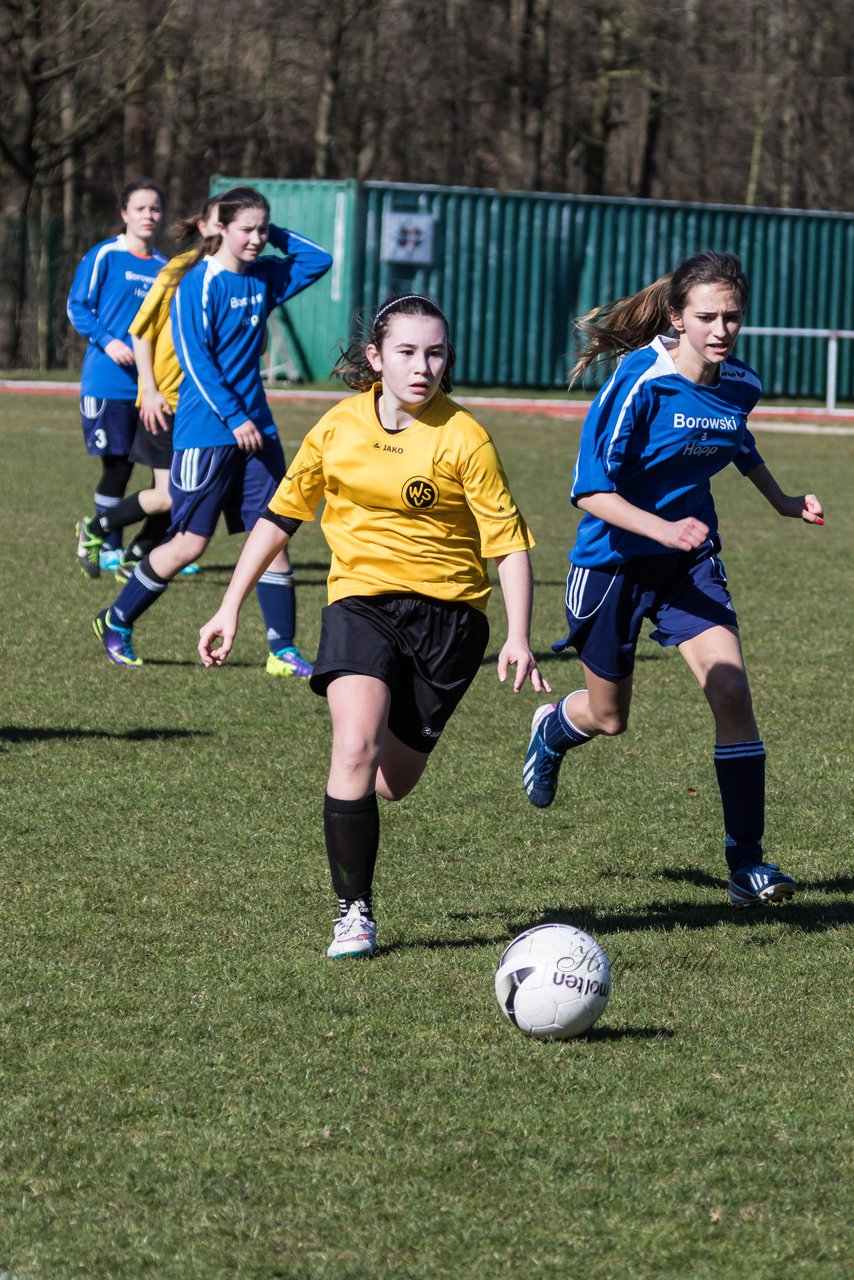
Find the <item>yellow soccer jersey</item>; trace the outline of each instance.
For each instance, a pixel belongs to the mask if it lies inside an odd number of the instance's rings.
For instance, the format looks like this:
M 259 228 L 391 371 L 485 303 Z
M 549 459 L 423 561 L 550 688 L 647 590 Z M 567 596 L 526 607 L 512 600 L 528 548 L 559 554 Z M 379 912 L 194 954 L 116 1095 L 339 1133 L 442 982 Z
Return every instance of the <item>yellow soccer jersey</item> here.
M 167 401 L 173 414 L 176 409 L 179 387 L 184 375 L 175 353 L 171 331 L 170 304 L 181 275 L 181 267 L 196 253 L 195 248 L 172 259 L 159 273 L 130 326 L 130 334 L 151 342 L 153 370 L 158 389 Z M 137 398 L 137 407 L 141 402 L 141 391 Z
M 386 432 L 377 418 L 375 400 L 379 387 L 339 402 L 308 433 L 271 502 L 270 512 L 299 520 L 312 520 L 322 497 L 327 500 L 320 524 L 333 555 L 327 587 L 330 603 L 346 597 L 405 592 L 486 608 L 490 587 L 484 559 L 531 548 L 535 543 L 510 493 L 498 454 L 489 435 L 470 414 L 439 391 L 419 419 L 399 433 Z

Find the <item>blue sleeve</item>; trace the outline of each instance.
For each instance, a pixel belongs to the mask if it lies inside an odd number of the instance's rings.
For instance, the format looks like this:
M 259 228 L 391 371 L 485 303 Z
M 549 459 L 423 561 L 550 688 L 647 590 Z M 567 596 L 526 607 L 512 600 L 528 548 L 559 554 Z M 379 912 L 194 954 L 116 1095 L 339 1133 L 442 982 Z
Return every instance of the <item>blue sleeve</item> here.
M 322 277 L 332 265 L 332 256 L 318 245 L 298 233 L 269 224 L 269 244 L 287 257 L 287 261 L 271 258 L 265 259 L 270 263 L 271 279 L 270 300 L 273 308 L 300 292 Z
M 80 335 L 103 349 L 116 336 L 109 332 L 99 318 L 98 309 L 101 288 L 103 281 L 105 256 L 98 257 L 101 245 L 96 245 L 85 254 L 75 273 L 67 301 L 67 314 L 71 323 Z
M 745 476 L 757 466 L 762 465 L 764 460 L 758 450 L 752 433 L 746 429 L 744 440 L 737 455 L 732 461 L 740 473 Z
M 638 415 L 647 399 L 642 383 L 635 381 L 635 373 L 620 365 L 593 401 L 584 421 L 570 496 L 571 502 L 576 503 L 580 497 L 594 493 L 617 491 L 616 480 Z
M 183 279 L 177 289 L 171 305 L 172 333 L 176 354 L 186 377 L 193 383 L 202 399 L 232 432 L 251 417 L 242 401 L 227 382 L 222 371 L 209 346 L 207 335 L 216 318 L 212 314 L 211 289 L 203 299 L 204 271 L 193 270 Z

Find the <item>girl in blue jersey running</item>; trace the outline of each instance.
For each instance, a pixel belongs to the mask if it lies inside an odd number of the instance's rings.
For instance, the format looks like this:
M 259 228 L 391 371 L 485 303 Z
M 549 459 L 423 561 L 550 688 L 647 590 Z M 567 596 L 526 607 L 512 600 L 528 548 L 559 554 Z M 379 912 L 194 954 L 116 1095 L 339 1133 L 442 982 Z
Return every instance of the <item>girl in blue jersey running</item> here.
M 260 365 L 267 319 L 273 309 L 320 278 L 333 262 L 329 253 L 299 234 L 269 224 L 269 202 L 253 188 L 239 187 L 217 197 L 219 248 L 193 265 L 178 285 L 171 307 L 173 345 L 184 373 L 175 417 L 170 487 L 172 502 L 172 537 L 145 555 L 113 605 L 96 616 L 93 625 L 111 662 L 124 667 L 142 666 L 132 646 L 132 625 L 158 599 L 181 570 L 201 557 L 223 513 L 230 533 L 251 530 L 266 508 L 286 470 L 285 458 L 263 388 Z M 294 646 L 295 600 L 293 573 L 283 550 L 260 578 L 256 591 L 264 620 L 269 648 L 266 670 L 272 675 L 309 677 L 312 669 Z M 281 255 L 260 256 L 268 241 Z
M 583 664 L 585 686 L 536 711 L 522 779 L 530 802 L 541 808 L 553 803 L 563 755 L 597 736 L 622 734 L 628 726 L 635 650 L 645 616 L 656 625 L 651 637 L 663 646 L 677 646 L 706 695 L 716 726 L 715 765 L 723 808 L 729 901 L 737 908 L 790 899 L 795 880 L 763 860 L 765 752 L 754 717 L 735 615 L 722 563 L 709 479 L 732 461 L 779 514 L 822 525 L 823 508 L 815 495 L 788 496 L 782 492 L 758 452 L 746 422 L 762 391 L 757 373 L 731 355 L 748 302 L 748 283 L 738 258 L 728 253 L 702 252 L 634 296 L 598 308 L 577 322 L 589 341 L 572 373 L 572 382 L 598 360 L 622 356 L 619 365 L 593 401 L 583 427 L 570 498 L 584 513 L 571 551 L 565 603 L 570 634 L 555 650 L 575 647 Z

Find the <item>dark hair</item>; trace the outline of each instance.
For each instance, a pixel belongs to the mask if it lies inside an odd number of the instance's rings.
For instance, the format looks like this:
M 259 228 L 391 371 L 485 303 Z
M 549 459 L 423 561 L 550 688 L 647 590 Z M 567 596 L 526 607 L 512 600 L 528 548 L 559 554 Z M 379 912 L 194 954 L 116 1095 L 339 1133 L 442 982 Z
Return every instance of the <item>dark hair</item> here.
M 213 207 L 217 206 L 217 221 L 226 226 L 235 219 L 242 210 L 249 208 L 263 208 L 269 218 L 270 210 L 269 203 L 261 193 L 249 187 L 235 187 L 226 192 L 209 196 L 204 202 L 200 213 L 175 224 L 176 239 L 186 238 L 198 231 L 197 222 L 202 218 L 208 217 Z M 213 256 L 221 246 L 222 236 L 217 233 L 201 239 L 191 257 L 181 264 L 170 280 L 174 288 L 205 257 Z M 184 234 L 178 234 L 182 228 Z
M 353 340 L 346 348 L 342 346 L 340 355 L 332 371 L 332 377 L 341 377 L 347 386 L 358 391 L 368 390 L 382 379 L 382 374 L 372 368 L 366 354 L 366 346 L 372 345 L 379 349 L 387 335 L 393 318 L 400 315 L 438 318 L 443 322 L 448 343 L 448 358 L 440 386 L 448 394 L 452 388 L 451 372 L 455 362 L 455 354 L 450 342 L 448 321 L 441 309 L 434 301 L 420 294 L 407 294 L 386 299 L 377 310 L 370 324 L 367 338 Z
M 199 234 L 198 225 L 199 221 L 206 220 L 217 203 L 217 196 L 208 196 L 203 202 L 198 212 L 176 220 L 170 229 L 173 237 L 179 243 L 192 238 Z
M 265 196 L 258 191 L 248 186 L 237 186 L 214 197 L 218 212 L 218 221 L 225 226 L 229 225 L 238 215 L 243 210 L 249 208 L 260 208 L 264 209 L 269 219 L 270 211 L 270 205 Z
M 140 190 L 152 190 L 158 195 L 161 205 L 165 207 L 165 198 L 164 193 L 160 185 L 150 178 L 144 177 L 128 183 L 123 189 L 120 198 L 120 208 L 123 212 L 127 207 L 131 195 Z
M 746 310 L 749 294 L 749 285 L 739 257 L 730 253 L 705 250 L 682 262 L 673 272 L 658 279 L 637 294 L 621 298 L 594 309 L 576 320 L 575 326 L 588 340 L 571 372 L 569 380 L 570 386 L 597 362 L 615 359 L 626 352 L 645 346 L 658 334 L 666 332 L 671 326 L 670 313 L 681 313 L 687 304 L 689 292 L 697 284 L 727 284 L 736 292 L 742 312 Z

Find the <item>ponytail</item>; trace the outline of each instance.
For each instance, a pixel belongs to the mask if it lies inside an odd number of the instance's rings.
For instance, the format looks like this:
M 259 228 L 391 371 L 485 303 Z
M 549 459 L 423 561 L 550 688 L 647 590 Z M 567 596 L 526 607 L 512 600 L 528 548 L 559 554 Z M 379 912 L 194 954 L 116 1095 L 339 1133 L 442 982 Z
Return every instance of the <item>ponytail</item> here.
M 732 253 L 704 250 L 685 260 L 671 273 L 658 279 L 637 294 L 619 299 L 596 308 L 579 318 L 574 324 L 587 341 L 570 373 L 569 382 L 570 387 L 598 362 L 612 360 L 648 344 L 658 334 L 666 333 L 671 328 L 671 313 L 680 314 L 686 307 L 690 291 L 695 285 L 724 284 L 733 289 L 743 313 L 746 309 L 749 296 L 749 284 L 738 257 Z

